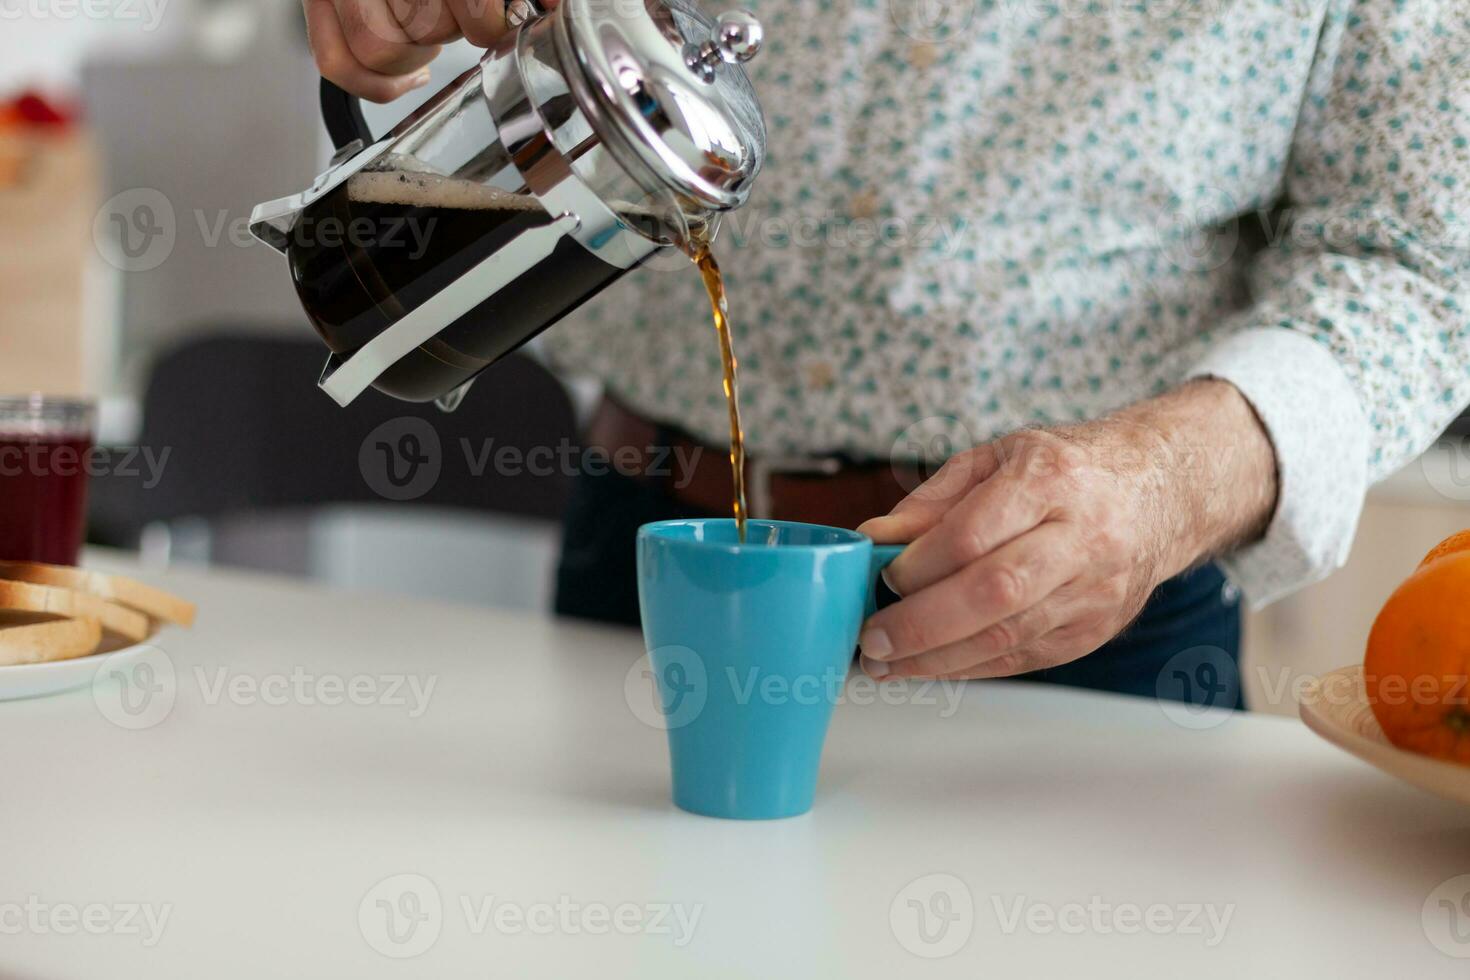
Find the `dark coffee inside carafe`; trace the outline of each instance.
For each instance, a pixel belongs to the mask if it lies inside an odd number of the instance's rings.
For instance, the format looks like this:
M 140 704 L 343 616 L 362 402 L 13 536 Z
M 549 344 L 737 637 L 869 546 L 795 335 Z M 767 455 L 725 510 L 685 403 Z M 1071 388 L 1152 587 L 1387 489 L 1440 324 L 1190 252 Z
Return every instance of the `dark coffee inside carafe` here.
M 286 253 L 299 297 L 315 329 L 334 352 L 348 355 L 525 231 L 551 223 L 551 218 L 534 197 L 463 180 L 407 170 L 390 169 L 358 173 L 306 208 L 292 234 Z M 454 389 L 579 306 L 624 270 L 602 261 L 575 241 L 565 236 L 551 254 L 381 374 L 374 386 L 402 400 L 429 401 Z

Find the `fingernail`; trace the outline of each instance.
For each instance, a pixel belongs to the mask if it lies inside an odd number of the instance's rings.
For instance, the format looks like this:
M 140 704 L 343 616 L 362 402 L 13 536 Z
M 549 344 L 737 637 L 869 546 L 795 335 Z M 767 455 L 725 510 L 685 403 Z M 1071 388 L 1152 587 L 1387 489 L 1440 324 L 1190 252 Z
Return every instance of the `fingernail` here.
M 860 635 L 859 644 L 865 657 L 877 660 L 890 656 L 893 651 L 892 643 L 886 631 L 880 628 L 874 628 L 863 631 Z
M 877 661 L 865 656 L 863 658 L 863 669 L 869 676 L 875 679 L 881 679 L 886 676 L 891 672 L 891 668 L 888 664 L 881 661 Z
M 429 70 L 425 69 L 418 72 L 409 78 L 409 89 L 416 89 L 427 85 L 431 79 L 431 74 Z
M 887 588 L 895 595 L 901 597 L 901 594 L 891 581 L 888 568 L 884 568 L 880 573 L 880 577 Z

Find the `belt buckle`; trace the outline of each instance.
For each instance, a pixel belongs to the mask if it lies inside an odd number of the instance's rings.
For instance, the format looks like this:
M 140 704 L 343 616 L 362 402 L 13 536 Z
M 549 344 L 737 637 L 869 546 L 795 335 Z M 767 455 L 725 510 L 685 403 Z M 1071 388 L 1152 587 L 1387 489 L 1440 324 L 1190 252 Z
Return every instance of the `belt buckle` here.
M 842 469 L 842 460 L 836 456 L 818 457 L 784 456 L 763 457 L 747 459 L 747 500 L 750 518 L 771 520 L 773 512 L 771 493 L 771 480 L 775 475 L 793 475 L 834 476 Z

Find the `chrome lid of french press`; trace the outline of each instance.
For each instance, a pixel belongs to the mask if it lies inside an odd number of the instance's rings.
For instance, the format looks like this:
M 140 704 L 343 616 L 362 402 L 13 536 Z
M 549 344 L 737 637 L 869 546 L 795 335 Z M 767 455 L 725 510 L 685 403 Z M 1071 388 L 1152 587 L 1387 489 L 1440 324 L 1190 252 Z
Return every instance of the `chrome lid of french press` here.
M 751 13 L 736 10 L 713 21 L 684 0 L 565 0 L 560 36 L 579 69 L 588 96 L 583 110 L 595 115 L 594 126 L 622 153 L 632 157 L 677 195 L 699 208 L 720 211 L 742 206 L 764 161 L 767 134 L 754 90 L 740 65 L 758 53 L 762 40 L 761 25 Z

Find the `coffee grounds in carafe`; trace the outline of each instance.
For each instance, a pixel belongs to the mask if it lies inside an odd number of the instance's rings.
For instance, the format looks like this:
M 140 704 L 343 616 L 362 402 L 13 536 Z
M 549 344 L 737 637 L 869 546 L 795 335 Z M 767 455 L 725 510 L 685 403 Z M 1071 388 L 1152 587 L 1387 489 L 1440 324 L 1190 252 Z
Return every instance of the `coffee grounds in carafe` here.
M 334 352 L 346 357 L 524 232 L 550 224 L 551 218 L 534 197 L 471 181 L 407 169 L 361 171 L 307 207 L 286 249 L 298 295 L 314 327 Z M 550 255 L 382 372 L 374 386 L 405 401 L 427 401 L 452 390 L 565 315 L 623 271 L 601 260 L 571 238 L 563 238 Z

